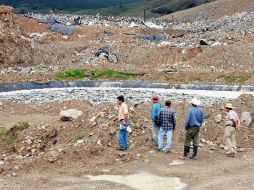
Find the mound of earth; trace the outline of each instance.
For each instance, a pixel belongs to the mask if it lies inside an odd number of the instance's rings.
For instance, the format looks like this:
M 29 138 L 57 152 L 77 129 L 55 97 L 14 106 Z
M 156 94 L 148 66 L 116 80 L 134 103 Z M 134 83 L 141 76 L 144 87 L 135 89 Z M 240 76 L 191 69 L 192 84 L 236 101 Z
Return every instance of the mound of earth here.
M 7 174 L 14 170 L 18 167 L 20 172 L 37 169 L 42 170 L 52 170 L 52 168 L 59 166 L 79 167 L 86 168 L 90 173 L 95 174 L 102 168 L 106 166 L 117 166 L 130 161 L 145 161 L 150 153 L 156 154 L 156 149 L 151 143 L 149 139 L 152 135 L 150 125 L 150 103 L 141 104 L 131 109 L 131 124 L 132 132 L 129 136 L 129 151 L 123 153 L 116 150 L 118 144 L 116 135 L 118 130 L 118 125 L 111 120 L 118 114 L 112 103 L 105 103 L 98 105 L 93 105 L 87 102 L 74 102 L 54 103 L 50 103 L 37 105 L 33 104 L 17 104 L 5 102 L 0 110 L 0 117 L 1 123 L 9 132 L 0 135 L 0 152 L 3 162 L 7 161 L 2 168 L 2 174 Z M 201 158 L 206 159 L 210 159 L 225 152 L 224 147 L 223 136 L 224 132 L 223 121 L 216 123 L 214 119 L 217 114 L 223 114 L 223 103 L 216 106 L 205 106 L 204 109 L 206 113 L 206 124 L 201 133 Z M 177 130 L 174 134 L 172 156 L 177 159 L 182 155 L 182 149 L 185 135 L 184 122 L 185 113 L 189 105 L 185 104 L 174 104 L 173 106 L 177 113 Z M 237 139 L 239 150 L 242 151 L 249 148 L 253 148 L 254 138 L 254 132 L 252 126 L 248 127 L 243 126 L 237 134 Z M 239 115 L 245 111 L 252 111 L 254 99 L 253 96 L 244 95 L 232 102 L 236 107 Z M 83 111 L 84 114 L 74 121 L 66 122 L 60 121 L 59 114 L 62 110 L 71 109 L 74 108 Z M 134 106 L 128 102 L 130 107 Z M 161 155 L 155 155 L 160 157 Z
M 11 7 L 0 6 L 0 61 L 0 67 L 7 66 L 29 65 L 33 63 L 33 58 L 34 50 L 31 42 L 21 30 L 19 26 L 16 22 L 16 16 L 13 15 L 13 8 Z

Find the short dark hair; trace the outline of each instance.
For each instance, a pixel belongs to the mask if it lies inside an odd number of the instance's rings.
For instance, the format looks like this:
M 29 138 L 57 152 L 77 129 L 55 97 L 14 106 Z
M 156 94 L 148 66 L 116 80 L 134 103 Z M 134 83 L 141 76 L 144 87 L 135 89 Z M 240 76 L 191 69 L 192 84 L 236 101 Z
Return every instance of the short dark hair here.
M 171 106 L 171 101 L 169 100 L 165 102 L 165 105 L 169 107 Z
M 120 95 L 122 96 L 118 96 L 117 99 L 120 101 L 124 102 L 124 96 Z

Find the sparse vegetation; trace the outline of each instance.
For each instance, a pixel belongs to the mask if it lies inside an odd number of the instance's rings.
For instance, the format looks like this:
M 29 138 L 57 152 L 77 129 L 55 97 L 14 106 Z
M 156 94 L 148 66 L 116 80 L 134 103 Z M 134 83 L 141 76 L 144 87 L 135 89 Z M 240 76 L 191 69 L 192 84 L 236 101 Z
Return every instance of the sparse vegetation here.
M 244 83 L 250 79 L 250 76 L 244 75 L 222 75 L 218 77 L 218 79 L 222 79 L 226 82 L 233 83 Z
M 74 138 L 75 143 L 76 141 L 84 139 L 85 135 L 84 133 L 78 133 Z
M 0 136 L 5 136 L 6 134 L 6 129 L 2 126 L 0 126 Z
M 24 121 L 20 121 L 16 126 L 18 130 L 22 131 L 26 129 L 30 126 L 29 123 Z

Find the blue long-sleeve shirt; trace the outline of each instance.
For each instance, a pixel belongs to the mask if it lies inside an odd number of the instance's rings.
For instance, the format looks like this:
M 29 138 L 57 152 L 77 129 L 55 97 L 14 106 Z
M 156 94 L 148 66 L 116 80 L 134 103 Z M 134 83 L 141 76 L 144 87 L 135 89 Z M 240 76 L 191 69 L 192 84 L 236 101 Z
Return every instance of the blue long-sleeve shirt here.
M 156 118 L 159 117 L 161 108 L 162 107 L 160 103 L 155 103 L 152 105 L 151 112 L 151 117 L 153 122 L 155 122 Z
M 194 107 L 194 106 L 188 110 L 187 113 L 186 117 L 185 128 L 188 129 L 191 127 L 201 127 L 204 121 L 204 114 L 203 110 L 199 107 Z

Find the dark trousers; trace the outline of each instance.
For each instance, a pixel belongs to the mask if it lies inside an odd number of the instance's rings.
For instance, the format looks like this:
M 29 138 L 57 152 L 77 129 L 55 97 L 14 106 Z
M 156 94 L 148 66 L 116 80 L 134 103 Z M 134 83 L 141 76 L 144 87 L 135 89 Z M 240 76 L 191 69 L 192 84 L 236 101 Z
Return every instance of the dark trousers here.
M 198 127 L 190 127 L 190 128 L 186 130 L 185 146 L 189 147 L 191 144 L 192 141 L 194 146 L 198 146 L 199 144 L 199 134 L 200 128 Z

